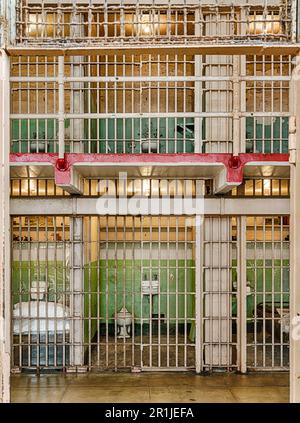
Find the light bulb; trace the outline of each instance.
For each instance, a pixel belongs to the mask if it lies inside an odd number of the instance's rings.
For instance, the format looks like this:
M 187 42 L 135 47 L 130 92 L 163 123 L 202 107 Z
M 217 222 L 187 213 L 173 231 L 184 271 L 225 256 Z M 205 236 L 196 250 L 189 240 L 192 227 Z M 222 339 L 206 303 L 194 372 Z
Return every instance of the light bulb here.
M 143 25 L 143 31 L 145 34 L 149 34 L 151 31 L 151 29 L 149 25 Z

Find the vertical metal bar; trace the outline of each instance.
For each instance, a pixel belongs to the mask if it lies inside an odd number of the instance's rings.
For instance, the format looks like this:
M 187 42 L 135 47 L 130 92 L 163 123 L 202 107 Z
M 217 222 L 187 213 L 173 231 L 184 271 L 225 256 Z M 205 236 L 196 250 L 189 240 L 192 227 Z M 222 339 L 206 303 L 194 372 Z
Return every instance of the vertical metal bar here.
M 254 222 L 254 261 L 255 265 L 254 272 L 254 293 L 253 291 L 254 299 L 254 338 L 252 342 L 253 342 L 254 346 L 254 359 L 253 363 L 254 367 L 257 367 L 257 344 L 258 340 L 257 338 L 258 324 L 262 321 L 257 319 L 257 303 L 258 299 L 257 286 L 258 275 L 257 268 L 257 242 L 258 244 L 257 237 L 257 218 L 255 217 L 253 218 Z M 262 270 L 263 268 L 263 264 L 261 268 Z
M 66 225 L 63 224 L 61 237 L 62 241 L 62 256 L 63 260 L 62 271 L 62 283 L 61 287 L 62 293 L 62 304 L 64 312 L 67 318 L 63 323 L 63 335 L 62 339 L 63 347 L 63 364 L 64 370 L 70 362 L 70 356 L 69 358 L 70 350 L 70 314 L 69 310 L 70 310 L 70 257 L 69 259 L 70 251 L 70 219 L 68 216 L 65 221 Z M 57 270 L 54 274 L 57 275 Z M 57 286 L 56 280 L 55 285 Z
M 246 373 L 247 369 L 247 246 L 246 242 L 247 232 L 246 216 L 241 216 L 238 220 L 238 230 L 237 234 L 238 246 L 238 276 L 237 291 L 238 289 L 237 297 L 238 305 L 237 326 L 239 338 L 238 340 L 239 344 L 239 369 L 241 373 Z
M 189 245 L 188 241 L 187 218 L 185 218 L 184 223 L 184 238 L 182 246 L 184 250 L 184 275 L 183 295 L 181 292 L 181 299 L 183 297 L 183 309 L 184 307 L 183 314 L 183 332 L 184 330 L 183 339 L 183 365 L 185 368 L 188 366 L 187 359 L 188 346 L 187 333 L 188 328 L 187 327 L 187 318 L 188 320 L 187 311 L 188 309 L 187 294 L 190 298 L 191 290 L 190 284 L 188 287 L 187 280 L 188 275 L 187 270 L 187 266 L 190 268 L 188 265 L 188 252 Z M 183 181 L 183 185 L 184 183 L 186 181 Z M 184 189 L 182 187 L 183 191 L 184 193 Z
M 238 155 L 240 151 L 240 95 L 241 95 L 239 74 L 240 72 L 240 56 L 233 56 L 233 80 L 232 84 L 233 88 L 233 102 L 232 106 L 233 110 L 233 155 Z
M 167 347 L 166 345 L 167 361 L 166 366 L 170 368 L 170 275 L 170 261 L 171 263 L 170 256 L 169 257 L 167 267 L 167 291 L 166 296 L 167 294 L 167 312 L 166 310 L 167 318 L 167 337 L 166 341 Z M 165 218 L 164 221 L 166 221 L 167 229 L 167 241 L 166 243 L 167 249 L 170 253 L 170 221 Z M 168 195 L 169 193 L 170 192 L 165 193 Z
M 82 306 L 84 307 L 83 324 L 83 331 L 86 332 L 87 330 L 87 337 L 84 332 L 82 342 L 84 342 L 84 350 L 86 351 L 87 361 L 89 368 L 91 368 L 92 360 L 92 345 L 93 341 L 92 336 L 92 315 L 91 310 L 92 292 L 91 294 L 92 288 L 91 278 L 92 276 L 91 270 L 92 262 L 92 253 L 94 245 L 94 237 L 92 237 L 92 229 L 88 233 L 88 245 L 89 247 L 86 255 L 87 263 L 83 261 L 83 265 L 85 268 L 85 274 L 83 274 L 84 279 L 83 288 L 82 286 L 83 294 L 83 302 Z M 97 224 L 97 219 L 92 217 L 93 222 Z M 84 237 L 84 228 L 82 228 L 82 234 Z M 86 345 L 86 339 L 87 339 L 88 345 Z M 95 233 L 93 230 L 93 235 Z M 87 315 L 85 314 L 87 310 Z M 84 248 L 84 241 L 83 246 Z
M 299 155 L 296 151 L 296 147 L 299 143 L 299 103 L 300 87 L 299 78 L 292 78 L 290 86 L 290 94 L 289 101 L 290 111 L 293 117 L 294 123 L 294 128 L 290 127 L 289 141 L 290 145 L 290 154 L 292 159 L 291 170 L 291 185 L 290 189 L 291 195 L 291 210 L 290 237 L 291 241 L 290 260 L 291 269 L 290 282 L 290 316 L 291 322 L 296 321 L 299 328 L 300 299 L 299 280 L 299 248 L 300 244 L 299 229 L 299 175 L 300 168 L 299 163 Z M 300 346 L 299 340 L 295 336 L 290 336 L 290 402 L 300 402 L 300 364 L 299 360 Z M 296 67 L 299 67 L 300 61 L 300 56 L 298 55 L 295 62 Z M 299 20 L 296 22 L 299 24 Z M 299 19 L 299 11 L 298 12 Z
M 49 305 L 48 301 L 49 301 L 48 293 L 50 293 L 50 289 L 48 282 L 48 268 L 49 260 L 48 251 L 50 244 L 50 239 L 48 227 L 48 220 L 46 217 L 45 222 L 45 250 L 43 259 L 45 268 L 43 272 L 43 278 L 40 278 L 37 283 L 38 294 L 38 298 L 40 299 L 40 293 L 42 289 L 41 283 L 44 284 L 45 291 L 44 298 L 41 298 L 45 303 L 45 316 L 42 316 L 42 326 L 45 327 L 45 366 L 47 367 L 51 365 L 51 360 L 49 364 L 49 348 L 51 349 L 51 345 L 49 347 L 49 343 L 51 343 L 51 332 L 49 329 L 49 322 Z M 58 339 L 57 334 L 57 285 L 55 285 L 54 290 L 54 329 L 53 340 L 54 358 L 53 363 L 54 367 L 57 367 L 57 354 L 56 356 Z M 54 225 L 54 237 L 55 249 L 57 246 L 56 242 L 57 238 L 56 233 L 56 229 L 57 219 L 53 217 Z M 50 356 L 51 359 L 51 353 Z
M 283 218 L 281 215 L 280 222 L 280 239 L 279 237 L 280 243 L 280 258 L 279 256 L 280 264 L 280 288 L 279 286 L 280 294 L 280 308 L 282 311 L 284 307 L 283 302 L 283 272 L 284 268 L 283 245 L 283 238 L 284 240 L 283 233 Z M 284 367 L 283 355 L 284 347 L 284 341 L 283 336 L 284 338 L 283 331 L 283 326 L 281 323 L 280 326 L 280 367 Z
M 263 296 L 263 332 L 262 341 L 263 353 L 262 366 L 265 367 L 266 365 L 266 240 L 267 242 L 266 235 L 266 220 L 264 216 L 263 221 L 262 229 L 263 241 L 263 283 L 262 287 L 263 293 L 262 298 Z
M 122 298 L 123 304 L 122 302 L 122 307 L 126 308 L 126 272 L 127 268 L 126 259 L 126 248 L 127 242 L 126 244 L 127 225 L 126 216 L 122 216 L 123 223 L 122 232 L 122 264 Z M 127 348 L 126 341 L 126 337 L 124 336 L 122 340 L 123 358 L 123 367 L 126 367 L 126 354 Z M 123 185 L 122 187 L 124 191 L 124 182 L 122 179 L 122 183 Z M 123 328 L 126 332 L 127 328 L 127 327 Z M 118 297 L 121 294 L 121 293 L 118 293 Z
M 84 318 L 83 314 L 84 306 L 84 291 L 83 256 L 82 248 L 83 242 L 83 223 L 81 217 L 72 217 L 72 270 L 73 292 L 73 310 L 72 310 L 74 322 L 74 332 L 72 335 L 74 346 L 74 365 L 79 366 L 83 365 L 83 349 L 82 345 L 84 332 L 83 329 Z
M 144 316 L 144 312 L 143 308 L 144 302 L 144 297 L 142 289 L 142 285 L 141 284 L 140 293 L 140 364 L 141 368 L 144 366 L 143 359 L 144 354 L 143 353 L 144 345 L 143 334 L 144 320 L 145 322 Z M 144 245 L 143 220 L 143 216 L 140 216 L 140 235 L 141 255 L 140 262 L 141 276 L 143 280 L 147 279 L 147 275 L 145 279 L 144 274 Z M 133 192 L 135 192 L 134 190 L 135 186 L 133 184 Z
M 64 85 L 64 56 L 58 56 L 58 93 L 59 97 L 58 112 L 58 136 L 59 154 L 59 158 L 63 158 L 65 150 L 65 143 L 64 141 L 65 137 L 64 122 L 65 108 Z
M 290 14 L 291 16 L 291 42 L 293 42 L 293 43 L 298 41 L 299 33 L 299 13 L 298 8 L 299 10 L 299 4 L 298 0 L 291 0 L 290 4 L 291 4 Z M 288 7 L 288 2 L 286 2 L 287 4 Z
M 162 263 L 162 251 L 165 252 L 165 248 L 160 248 L 162 247 L 161 224 L 161 216 L 158 216 L 158 220 L 157 218 L 158 224 L 158 275 L 159 287 L 157 299 L 158 299 L 158 342 L 157 340 L 158 346 L 158 366 L 160 369 L 161 365 L 161 333 L 161 328 L 162 324 L 161 317 L 161 279 L 162 271 L 161 273 Z
M 240 78 L 241 76 L 240 85 L 240 135 L 239 133 L 240 139 L 240 143 L 239 152 L 241 153 L 245 153 L 246 151 L 246 118 L 241 115 L 245 112 L 246 112 L 246 86 L 247 88 L 246 82 L 242 79 L 246 74 L 246 56 L 241 56 L 239 57 L 240 63 Z
M 2 189 L 0 195 L 0 202 L 1 206 L 0 213 L 0 224 L 1 228 L 0 239 L 0 266 L 1 270 L 0 275 L 0 314 L 4 319 L 1 324 L 0 329 L 0 339 L 1 359 L 2 363 L 0 388 L 3 403 L 9 402 L 10 398 L 11 343 L 12 345 L 11 332 L 11 308 L 12 304 L 11 293 L 11 246 L 10 231 L 11 223 L 9 213 L 9 157 L 10 145 L 9 140 L 11 140 L 9 115 L 10 111 L 10 85 L 9 81 L 10 61 L 3 49 L 0 54 L 0 120 L 1 124 L 0 129 L 0 142 L 1 146 L 0 155 L 0 182 Z
M 150 285 L 149 306 L 149 367 L 152 368 L 153 364 L 153 356 L 152 358 L 153 350 L 152 346 L 153 340 L 153 295 L 152 291 L 153 271 L 152 248 L 152 244 L 153 240 L 152 238 L 153 230 L 152 226 L 153 224 L 153 217 L 149 215 L 149 259 L 148 257 L 149 263 L 149 277 Z M 142 190 L 142 196 L 144 196 L 144 192 Z
M 196 117 L 194 125 L 194 153 L 202 153 L 202 141 L 203 137 L 202 132 L 202 118 Z M 194 86 L 194 107 L 195 113 L 201 113 L 202 109 L 202 100 L 201 102 L 202 94 L 202 87 L 203 83 L 200 81 L 195 81 Z M 194 59 L 195 63 L 194 66 L 195 72 L 195 76 L 202 76 L 203 69 L 202 60 L 202 56 L 196 55 Z M 200 13 L 200 7 L 195 10 L 195 36 L 200 38 L 201 34 Z
M 117 306 L 117 289 L 119 281 L 119 275 L 118 252 L 118 247 L 119 249 L 118 240 L 119 232 L 118 221 L 118 217 L 115 217 L 114 220 L 114 277 L 115 283 L 113 292 L 114 310 L 114 321 L 114 359 L 113 364 L 114 362 L 113 368 L 114 366 L 115 371 L 117 371 L 119 367 L 118 357 L 118 353 L 117 322 L 117 315 L 118 311 Z
M 110 343 L 109 336 L 109 310 L 111 294 L 110 295 L 109 274 L 109 264 L 112 260 L 109 254 L 109 246 L 111 245 L 109 241 L 109 216 L 106 215 L 105 220 L 105 268 L 106 270 L 105 275 L 106 277 L 104 286 L 105 288 L 105 345 L 105 364 L 103 364 L 107 369 L 109 366 L 109 341 Z M 112 241 L 112 246 L 114 246 L 113 239 Z
M 194 249 L 195 259 L 195 317 L 194 315 L 195 323 L 195 361 L 196 373 L 199 373 L 203 371 L 203 357 L 204 347 L 203 349 L 204 342 L 203 333 L 205 321 L 204 318 L 204 302 L 203 291 L 204 287 L 203 282 L 204 260 L 204 231 L 203 233 L 204 225 L 204 217 L 198 214 L 195 217 L 195 245 Z M 203 181 L 196 181 L 196 201 L 204 195 L 204 185 Z
M 196 373 L 199 373 L 203 371 L 203 322 L 204 324 L 203 315 L 203 303 L 204 305 L 203 296 L 203 235 L 203 217 L 199 215 L 196 215 L 195 220 L 195 286 L 195 323 L 195 361 Z
M 178 301 L 179 281 L 179 253 L 178 249 L 179 243 L 179 221 L 178 216 L 175 216 L 175 261 L 176 265 L 175 272 L 175 323 L 175 366 L 177 369 L 179 364 L 178 359 L 178 344 L 179 338 L 178 340 L 179 322 L 179 305 Z
M 274 253 L 274 217 L 272 217 L 271 222 L 271 231 L 269 243 L 269 247 L 267 250 L 267 257 L 266 270 L 268 273 L 271 272 L 271 286 L 266 286 L 267 298 L 268 300 L 271 296 L 271 316 L 272 317 L 268 316 L 269 323 L 271 323 L 271 345 L 269 345 L 269 341 L 267 338 L 267 347 L 266 351 L 267 357 L 267 366 L 274 367 L 274 341 L 275 343 L 274 334 L 274 314 L 275 310 L 274 297 L 274 262 L 275 258 Z M 269 255 L 271 249 L 272 252 L 271 261 Z M 270 364 L 270 357 L 272 362 Z
M 131 364 L 132 368 L 135 367 L 136 360 L 135 355 L 136 342 L 135 335 L 135 329 L 137 325 L 137 320 L 135 307 L 136 299 L 138 295 L 137 287 L 141 284 L 142 279 L 142 275 L 140 275 L 141 279 L 140 284 L 136 282 L 137 280 L 136 264 L 137 260 L 135 255 L 136 241 L 135 237 L 136 233 L 136 218 L 134 215 L 131 219 L 132 223 L 131 232 L 131 240 L 129 237 L 131 244 L 131 253 L 130 257 L 131 263 L 131 302 L 132 308 L 131 306 L 132 322 L 131 330 L 132 342 L 132 355 Z M 128 190 L 127 183 L 126 188 L 125 194 L 128 199 L 127 194 Z
M 32 348 L 34 341 L 35 340 L 36 346 L 36 368 L 37 374 L 39 371 L 39 325 L 39 319 L 38 304 L 36 314 L 37 321 L 36 334 L 35 339 L 33 333 L 32 335 L 32 330 L 31 293 L 32 279 L 31 268 L 28 275 L 28 286 L 27 290 L 28 296 L 28 312 L 27 316 L 28 320 L 28 367 L 32 367 L 32 362 L 33 352 L 34 348 Z M 36 237 L 36 263 L 37 269 L 34 275 L 39 278 L 40 274 L 39 251 L 40 244 L 39 243 L 39 217 L 35 217 L 35 221 L 36 229 L 35 227 Z M 28 223 L 24 228 L 24 232 L 30 233 L 30 219 L 28 219 Z M 27 259 L 31 263 L 31 246 L 29 248 Z M 24 243 L 25 248 L 27 243 Z

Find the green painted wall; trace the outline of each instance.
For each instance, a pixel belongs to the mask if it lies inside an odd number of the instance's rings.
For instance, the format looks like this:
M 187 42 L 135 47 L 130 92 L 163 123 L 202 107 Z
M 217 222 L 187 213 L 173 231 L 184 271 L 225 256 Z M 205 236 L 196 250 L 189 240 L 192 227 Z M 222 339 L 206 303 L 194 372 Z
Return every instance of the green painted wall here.
M 149 296 L 141 296 L 141 281 L 145 274 L 149 277 L 150 273 L 143 269 L 150 268 L 150 260 L 100 260 L 86 265 L 85 272 L 85 289 L 93 293 L 85 295 L 85 316 L 97 317 L 97 315 L 109 323 L 113 323 L 115 312 L 120 310 L 124 305 L 135 316 L 136 322 L 140 322 L 147 323 L 150 316 L 150 307 Z M 186 295 L 186 307 L 185 300 L 184 291 L 195 292 L 195 272 L 193 260 L 151 260 L 152 275 L 158 274 L 160 268 L 160 313 L 167 316 L 169 307 L 169 319 L 176 318 L 176 297 L 178 302 L 178 318 L 185 318 L 194 317 L 194 294 Z M 153 314 L 158 313 L 158 297 L 156 296 L 153 301 Z M 95 335 L 98 323 L 95 319 L 93 325 L 91 325 L 91 338 Z M 88 320 L 85 326 L 86 337 L 88 332 Z M 98 281 L 100 281 L 99 290 L 99 296 L 97 293 Z M 174 277 L 171 281 L 169 276 L 172 273 Z M 169 294 L 166 292 L 169 288 Z M 180 293 L 177 296 L 176 291 Z
M 255 117 L 246 117 L 246 152 L 263 153 L 288 153 L 288 135 L 289 131 L 288 124 L 288 117 L 280 117 L 274 118 L 272 124 L 268 125 L 259 123 Z M 256 148 L 254 148 L 254 140 L 255 144 Z
M 112 119 L 84 119 L 84 129 L 85 133 L 83 142 L 84 146 L 84 152 L 89 152 L 93 153 L 98 151 L 101 153 L 106 153 L 106 140 L 109 149 L 109 153 L 136 153 L 140 152 L 139 140 L 142 138 L 149 138 L 160 139 L 160 153 L 190 152 L 194 151 L 193 131 L 185 129 L 185 125 L 192 125 L 194 120 L 191 118 L 178 118 L 176 123 L 174 118 L 151 118 L 150 120 L 145 118 L 127 119 Z M 45 139 L 46 132 L 49 143 L 48 146 L 48 152 L 55 152 L 55 147 L 52 141 L 58 139 L 56 134 L 58 126 L 54 119 L 39 119 L 37 124 L 37 119 L 22 120 L 12 119 L 12 152 L 28 152 L 28 144 L 27 140 L 32 140 L 36 139 L 41 140 Z M 65 124 L 66 129 L 70 127 L 70 120 L 66 119 Z M 177 147 L 175 150 L 175 143 L 171 140 L 176 138 L 177 140 Z M 68 152 L 70 148 L 67 143 L 66 150 Z M 184 138 L 186 139 L 184 151 Z M 24 142 L 19 143 L 19 140 L 24 140 Z M 133 145 L 133 140 L 137 140 Z
M 63 261 L 40 261 L 38 267 L 36 261 L 12 261 L 12 300 L 13 304 L 23 301 L 29 301 L 29 281 L 42 280 L 48 280 L 48 301 L 59 301 L 59 297 L 63 295 L 64 292 L 69 290 L 69 270 Z
M 194 120 L 193 118 L 184 119 L 180 117 L 176 122 L 174 118 L 128 118 L 124 119 L 120 118 L 115 119 L 111 118 L 109 119 L 93 119 L 90 121 L 91 127 L 91 137 L 88 139 L 88 129 L 89 121 L 85 119 L 85 138 L 90 140 L 91 148 L 91 152 L 97 152 L 97 147 L 98 139 L 100 139 L 100 153 L 106 153 L 106 148 L 105 141 L 107 141 L 109 153 L 136 153 L 140 152 L 140 145 L 139 140 L 148 138 L 159 139 L 159 147 L 161 153 L 190 152 L 194 151 L 193 131 L 186 129 L 184 125 L 193 124 Z M 84 151 L 88 152 L 88 142 Z M 177 138 L 176 149 L 174 139 Z M 186 139 L 184 151 L 184 138 Z
M 43 140 L 47 140 L 48 142 L 47 151 L 51 153 L 57 152 L 57 138 L 58 124 L 57 120 L 53 119 L 34 119 L 24 120 L 12 119 L 11 124 L 11 151 L 16 152 L 25 153 L 29 151 L 28 144 L 28 140 L 32 140 L 33 144 L 35 140 L 39 140 L 39 148 L 41 148 Z M 70 120 L 66 118 L 65 123 L 65 129 L 69 128 L 70 124 Z M 70 149 L 69 145 L 65 145 L 67 153 Z
M 289 302 L 289 260 L 287 259 L 279 260 L 281 259 L 267 260 L 259 259 L 257 260 L 247 260 L 247 281 L 252 293 L 255 289 L 256 294 L 247 295 L 247 317 L 249 318 L 253 317 L 254 310 L 256 306 L 262 303 L 281 302 L 288 304 Z M 233 282 L 237 282 L 236 261 L 233 262 Z M 237 302 L 234 296 L 232 300 L 233 304 L 233 315 L 236 316 L 237 312 Z
M 140 152 L 139 140 L 148 138 L 159 139 L 160 153 L 178 153 L 185 152 L 190 153 L 194 152 L 194 141 L 193 118 L 177 118 L 155 118 L 146 118 L 84 119 L 84 152 L 94 152 L 106 153 L 106 140 L 109 149 L 108 153 L 136 153 Z M 272 152 L 277 153 L 288 153 L 288 117 L 276 117 L 270 125 L 259 123 L 255 117 L 246 117 L 246 146 L 247 152 L 266 153 Z M 39 119 L 37 124 L 37 119 L 22 120 L 12 119 L 12 152 L 28 152 L 27 140 L 36 138 L 40 140 L 44 139 L 47 132 L 48 146 L 49 153 L 57 151 L 52 140 L 56 140 L 57 122 L 53 119 Z M 206 122 L 203 118 L 202 129 L 202 138 L 206 140 Z M 70 127 L 70 120 L 66 118 L 65 125 L 66 129 Z M 70 147 L 67 142 L 66 152 L 70 152 Z M 18 140 L 24 140 L 20 148 Z M 173 140 L 177 138 L 177 149 Z M 184 139 L 186 140 L 184 150 Z M 254 151 L 254 140 L 256 147 Z
M 272 260 L 259 260 L 247 260 L 247 280 L 252 292 L 255 288 L 256 295 L 248 295 L 247 302 L 247 316 L 252 317 L 256 301 L 256 305 L 263 303 L 280 303 L 281 301 L 284 303 L 289 304 L 289 260 L 286 259 L 282 260 L 278 259 Z M 284 292 L 283 296 L 280 292 Z

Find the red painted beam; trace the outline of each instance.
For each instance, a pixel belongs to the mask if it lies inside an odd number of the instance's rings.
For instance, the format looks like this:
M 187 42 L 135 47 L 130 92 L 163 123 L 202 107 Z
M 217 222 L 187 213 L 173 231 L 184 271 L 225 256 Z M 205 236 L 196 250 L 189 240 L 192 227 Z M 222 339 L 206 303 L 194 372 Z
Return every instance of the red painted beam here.
M 164 165 L 189 164 L 193 165 L 206 164 L 222 164 L 227 170 L 227 182 L 234 183 L 241 183 L 243 179 L 243 170 L 245 165 L 253 162 L 257 163 L 261 162 L 280 163 L 289 163 L 289 154 L 281 154 L 243 153 L 237 156 L 231 154 L 221 153 L 208 153 L 204 154 L 198 153 L 162 154 L 94 154 L 72 153 L 66 153 L 63 159 L 59 159 L 57 153 L 11 153 L 10 158 L 10 164 L 21 163 L 25 165 L 30 164 L 50 164 L 54 166 L 55 170 L 55 179 L 57 184 L 67 184 L 71 177 L 72 166 L 76 164 L 93 163 L 108 163 L 129 164 L 138 166 L 143 165 Z

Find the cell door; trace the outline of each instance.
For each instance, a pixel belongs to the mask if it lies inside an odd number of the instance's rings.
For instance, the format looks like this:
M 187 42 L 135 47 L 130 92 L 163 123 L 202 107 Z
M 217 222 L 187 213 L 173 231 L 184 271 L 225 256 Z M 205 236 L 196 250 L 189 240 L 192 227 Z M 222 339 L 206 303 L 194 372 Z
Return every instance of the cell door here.
M 11 219 L 12 245 L 11 279 L 12 317 L 12 351 L 11 358 L 13 371 L 18 372 L 22 370 L 39 371 L 53 369 L 60 370 L 65 369 L 72 364 L 72 329 L 74 320 L 72 311 L 73 293 L 70 278 L 71 261 L 70 254 L 71 249 L 70 232 L 71 219 L 67 216 L 16 216 Z
M 194 220 L 183 216 L 135 216 L 84 217 L 84 338 L 86 364 L 91 368 L 103 369 L 160 370 L 183 370 L 195 368 L 196 345 L 195 296 L 196 289 L 195 248 L 195 235 Z
M 246 222 L 247 243 L 246 248 L 247 296 L 246 300 L 247 306 L 247 369 L 252 370 L 276 371 L 289 369 L 290 310 L 289 269 L 290 265 L 289 252 L 289 216 L 248 216 Z

